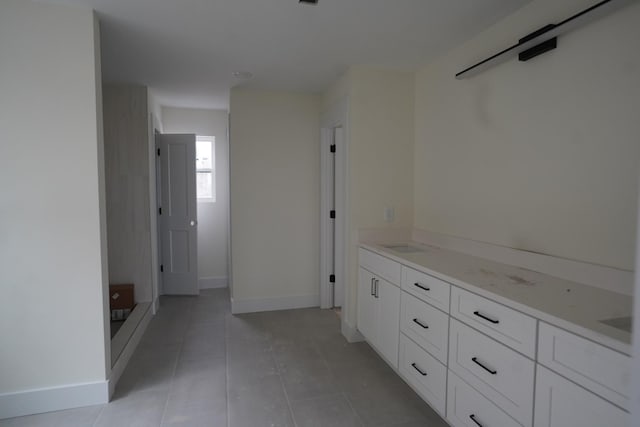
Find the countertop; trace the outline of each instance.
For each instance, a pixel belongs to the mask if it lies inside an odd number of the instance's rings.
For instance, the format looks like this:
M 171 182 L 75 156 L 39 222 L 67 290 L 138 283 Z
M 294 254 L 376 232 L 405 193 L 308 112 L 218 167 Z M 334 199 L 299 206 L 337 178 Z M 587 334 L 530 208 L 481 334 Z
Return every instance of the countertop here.
M 631 316 L 633 312 L 633 297 L 591 286 L 562 279 L 538 272 L 442 248 L 411 242 L 407 243 L 422 250 L 421 252 L 405 253 L 386 248 L 390 243 L 377 244 L 361 243 L 360 246 L 413 268 L 441 279 L 459 287 L 501 303 L 514 309 L 628 355 L 632 354 L 631 333 L 613 327 L 600 322 L 601 320 Z

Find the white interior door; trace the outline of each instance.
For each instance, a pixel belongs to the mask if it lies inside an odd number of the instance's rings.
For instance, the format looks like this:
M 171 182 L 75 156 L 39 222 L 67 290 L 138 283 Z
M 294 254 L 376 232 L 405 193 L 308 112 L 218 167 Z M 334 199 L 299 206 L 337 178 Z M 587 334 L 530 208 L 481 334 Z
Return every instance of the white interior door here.
M 339 190 L 343 183 L 340 172 L 341 162 L 343 158 L 344 142 L 344 132 L 342 127 L 335 127 L 331 128 L 323 128 L 321 135 L 321 168 L 322 172 L 321 205 L 321 287 L 320 291 L 321 301 L 321 308 L 343 307 L 345 295 L 343 266 L 344 262 L 344 251 L 341 244 L 344 231 L 344 221 L 345 211 Z
M 160 160 L 160 175 L 161 199 L 159 203 L 159 216 L 162 260 L 161 271 L 164 294 L 181 295 L 195 295 L 199 294 L 197 271 L 197 207 L 196 184 L 196 156 L 195 152 L 196 136 L 192 134 L 162 134 L 157 136 L 157 142 Z

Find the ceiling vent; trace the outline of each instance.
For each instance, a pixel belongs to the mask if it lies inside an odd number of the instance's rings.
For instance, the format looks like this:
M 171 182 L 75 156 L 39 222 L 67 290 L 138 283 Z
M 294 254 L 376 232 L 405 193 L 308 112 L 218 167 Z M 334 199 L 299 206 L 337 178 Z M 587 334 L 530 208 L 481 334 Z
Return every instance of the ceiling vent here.
M 318 2 L 318 0 L 299 0 L 299 3 L 312 5 L 316 5 Z

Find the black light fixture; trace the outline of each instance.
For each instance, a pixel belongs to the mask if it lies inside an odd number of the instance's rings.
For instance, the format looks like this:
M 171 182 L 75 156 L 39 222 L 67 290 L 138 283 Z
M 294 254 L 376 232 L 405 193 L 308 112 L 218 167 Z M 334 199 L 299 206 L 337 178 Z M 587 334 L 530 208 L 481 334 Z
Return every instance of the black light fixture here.
M 518 43 L 478 63 L 471 66 L 456 74 L 456 79 L 463 79 L 472 77 L 517 55 L 520 61 L 526 61 L 556 48 L 557 46 L 557 37 L 572 30 L 604 16 L 637 0 L 604 0 L 585 10 L 568 18 L 557 24 L 550 24 L 520 39 Z

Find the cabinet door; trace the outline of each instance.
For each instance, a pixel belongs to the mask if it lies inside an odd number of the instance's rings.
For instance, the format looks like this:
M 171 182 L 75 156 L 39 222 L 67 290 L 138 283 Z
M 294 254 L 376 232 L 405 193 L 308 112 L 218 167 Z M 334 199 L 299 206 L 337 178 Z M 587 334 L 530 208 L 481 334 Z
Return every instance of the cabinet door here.
M 376 317 L 376 337 L 374 344 L 378 350 L 387 360 L 391 364 L 393 368 L 397 370 L 398 366 L 399 332 L 400 304 L 400 296 L 401 292 L 399 288 L 381 278 L 377 278 L 377 290 L 378 314 Z
M 373 274 L 363 268 L 359 268 L 359 275 L 358 295 L 357 328 L 362 334 L 368 342 L 375 345 L 376 300 L 373 294 L 373 281 L 375 278 Z
M 541 366 L 538 366 L 534 426 L 539 427 L 626 427 L 629 423 L 629 414 L 608 402 Z

